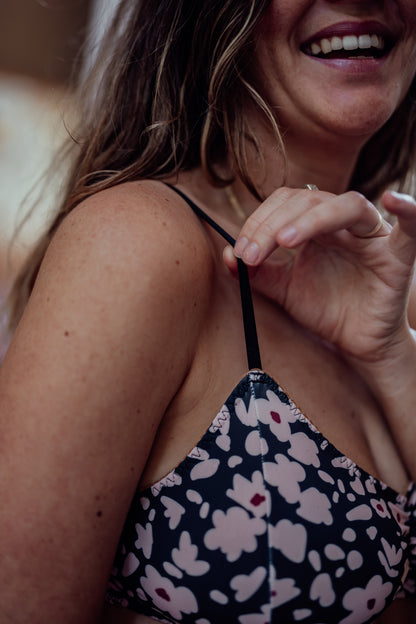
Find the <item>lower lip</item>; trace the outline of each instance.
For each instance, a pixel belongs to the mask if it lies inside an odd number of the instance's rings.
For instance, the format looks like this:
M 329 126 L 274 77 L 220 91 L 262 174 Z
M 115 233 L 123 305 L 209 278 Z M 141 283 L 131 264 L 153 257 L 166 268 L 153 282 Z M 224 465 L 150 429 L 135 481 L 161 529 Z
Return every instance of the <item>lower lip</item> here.
M 311 60 L 325 65 L 326 66 L 345 73 L 354 74 L 366 74 L 373 73 L 381 68 L 388 57 L 388 54 L 380 58 L 364 58 L 360 59 L 356 58 L 346 59 L 328 59 L 310 56 L 311 55 L 305 55 Z

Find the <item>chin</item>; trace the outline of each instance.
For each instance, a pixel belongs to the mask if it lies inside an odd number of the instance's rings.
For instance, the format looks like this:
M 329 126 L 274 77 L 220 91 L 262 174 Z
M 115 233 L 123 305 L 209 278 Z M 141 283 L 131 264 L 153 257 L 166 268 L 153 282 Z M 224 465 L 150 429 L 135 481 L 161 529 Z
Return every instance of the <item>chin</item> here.
M 352 106 L 344 107 L 337 107 L 333 110 L 333 114 L 327 114 L 322 120 L 322 124 L 335 134 L 345 136 L 369 138 L 378 132 L 383 125 L 387 122 L 397 109 L 396 106 L 386 106 L 386 101 L 381 102 L 372 102 L 372 105 L 363 106 L 358 103 Z

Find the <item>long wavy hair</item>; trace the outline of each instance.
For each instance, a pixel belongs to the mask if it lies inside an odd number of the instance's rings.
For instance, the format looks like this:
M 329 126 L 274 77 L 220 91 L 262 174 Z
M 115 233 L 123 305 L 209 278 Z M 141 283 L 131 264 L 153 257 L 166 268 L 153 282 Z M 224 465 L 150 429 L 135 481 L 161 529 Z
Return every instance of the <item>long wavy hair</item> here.
M 78 86 L 78 129 L 70 138 L 71 165 L 61 203 L 53 221 L 28 258 L 15 282 L 10 300 L 12 327 L 18 321 L 30 294 L 46 249 L 55 231 L 65 216 L 84 199 L 96 192 L 123 182 L 148 178 L 162 179 L 200 165 L 214 184 L 224 186 L 232 181 L 221 176 L 217 164 L 226 158 L 253 194 L 260 199 L 255 183 L 250 174 L 246 154 L 247 139 L 261 153 L 261 148 L 246 121 L 244 111 L 248 104 L 257 108 L 268 123 L 283 154 L 284 147 L 276 115 L 250 81 L 248 70 L 254 47 L 254 32 L 271 0 L 121 0 L 111 25 L 102 41 L 96 62 L 86 78 Z M 394 183 L 401 189 L 407 189 L 415 159 L 416 111 L 414 83 L 406 98 L 394 115 L 363 149 L 350 186 L 363 192 L 373 199 L 388 185 Z

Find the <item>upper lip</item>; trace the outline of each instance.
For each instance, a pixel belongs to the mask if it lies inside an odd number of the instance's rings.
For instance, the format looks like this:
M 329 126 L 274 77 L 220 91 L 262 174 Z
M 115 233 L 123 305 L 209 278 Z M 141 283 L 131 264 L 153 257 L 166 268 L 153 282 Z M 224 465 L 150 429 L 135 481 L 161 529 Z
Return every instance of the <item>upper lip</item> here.
M 377 21 L 371 20 L 358 22 L 347 21 L 334 24 L 326 27 L 315 33 L 302 43 L 302 48 L 309 46 L 312 42 L 319 41 L 325 38 L 340 37 L 351 35 L 356 35 L 375 34 L 383 37 L 390 47 L 395 43 L 397 36 L 385 25 Z

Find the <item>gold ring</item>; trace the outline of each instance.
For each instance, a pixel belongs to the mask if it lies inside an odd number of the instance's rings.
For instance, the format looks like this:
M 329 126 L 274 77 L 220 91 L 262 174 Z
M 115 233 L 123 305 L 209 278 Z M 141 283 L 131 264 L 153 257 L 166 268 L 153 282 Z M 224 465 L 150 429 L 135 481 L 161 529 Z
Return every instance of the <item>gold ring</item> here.
M 319 188 L 314 184 L 306 184 L 304 187 L 305 189 L 313 191 L 319 190 Z
M 359 235 L 360 238 L 368 238 L 372 237 L 380 230 L 384 223 L 384 220 L 382 215 L 377 209 L 378 220 L 376 224 L 371 230 L 371 231 L 366 234 L 362 235 Z

